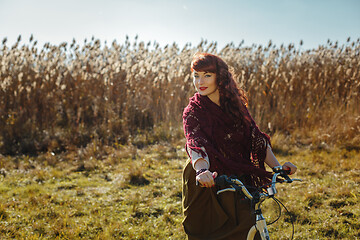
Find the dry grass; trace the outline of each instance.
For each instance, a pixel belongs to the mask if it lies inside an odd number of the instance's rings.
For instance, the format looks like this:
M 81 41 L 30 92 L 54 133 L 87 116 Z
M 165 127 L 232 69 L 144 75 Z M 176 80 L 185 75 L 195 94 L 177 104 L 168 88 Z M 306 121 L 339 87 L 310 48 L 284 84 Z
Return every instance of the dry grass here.
M 272 227 L 276 239 L 289 239 L 291 228 L 289 224 L 291 217 L 295 222 L 295 227 L 296 231 L 294 239 L 360 239 L 359 224 L 357 220 L 360 213 L 359 202 L 360 193 L 359 189 L 360 179 L 360 156 L 358 151 L 350 151 L 338 149 L 324 150 L 303 150 L 297 151 L 290 156 L 284 157 L 279 157 L 280 161 L 286 161 L 290 159 L 298 165 L 299 171 L 296 177 L 303 179 L 303 183 L 297 183 L 290 185 L 281 185 L 280 189 L 280 198 L 290 210 L 290 214 L 285 214 L 285 218 L 277 224 Z M 282 234 L 276 228 L 284 228 L 286 234 Z
M 82 153 L 78 152 L 66 153 L 51 156 L 60 163 L 50 167 L 46 161 L 40 160 L 49 156 L 29 157 L 0 157 L 0 162 L 7 176 L 0 175 L 0 239 L 7 239 L 176 239 L 182 239 L 184 235 L 181 226 L 181 174 L 182 164 L 186 156 L 185 152 L 166 144 L 161 144 L 145 148 L 141 150 L 131 146 L 120 146 L 116 148 L 107 148 L 99 158 L 89 149 L 84 149 Z M 83 165 L 83 154 L 86 154 L 95 167 L 87 167 Z M 171 159 L 159 157 L 167 154 Z M 29 168 L 30 163 L 33 167 Z
M 360 110 L 358 105 L 360 88 L 360 63 L 359 59 L 360 41 L 349 41 L 343 45 L 329 41 L 327 45 L 305 51 L 301 51 L 293 46 L 275 46 L 270 43 L 266 46 L 254 45 L 250 47 L 236 46 L 232 43 L 218 51 L 214 43 L 201 42 L 198 46 L 192 47 L 188 45 L 181 49 L 175 44 L 160 48 L 157 43 L 131 42 L 127 40 L 121 44 L 114 41 L 109 47 L 94 38 L 80 46 L 79 42 L 65 43 L 56 46 L 49 43 L 39 48 L 32 38 L 29 43 L 21 43 L 21 37 L 15 45 L 8 47 L 5 38 L 0 48 L 0 153 L 5 154 L 35 154 L 48 151 L 56 153 L 83 147 L 95 141 L 111 146 L 136 141 L 141 144 L 153 143 L 169 138 L 169 129 L 177 129 L 181 121 L 181 113 L 193 91 L 189 67 L 192 55 L 198 51 L 206 51 L 218 54 L 225 59 L 237 75 L 236 80 L 249 92 L 251 112 L 264 131 L 288 133 L 301 144 L 345 144 L 350 148 L 358 147 L 360 132 Z M 145 132 L 155 129 L 162 129 L 154 136 Z M 139 131 L 146 139 L 136 140 Z
M 0 157 L 0 164 L 6 174 L 0 175 L 0 239 L 153 239 L 186 239 L 181 224 L 182 219 L 181 202 L 181 172 L 186 159 L 182 141 L 152 145 L 139 149 L 131 145 L 107 148 L 98 157 L 89 147 L 80 151 L 51 155 L 43 154 L 37 157 Z M 295 239 L 359 239 L 360 233 L 358 219 L 360 215 L 360 171 L 360 152 L 337 149 L 320 150 L 289 148 L 286 154 L 279 154 L 278 158 L 281 162 L 292 161 L 300 168 L 296 176 L 303 179 L 303 183 L 283 184 L 279 185 L 277 197 L 286 205 L 290 213 L 284 213 L 278 222 L 270 226 L 272 239 L 289 239 L 291 232 L 290 218 L 295 222 Z M 263 206 L 264 214 L 270 220 L 274 220 L 276 207 L 270 201 Z M 91 164 L 84 166 L 84 154 Z M 55 159 L 59 164 L 48 165 Z M 275 148 L 280 149 L 277 144 Z

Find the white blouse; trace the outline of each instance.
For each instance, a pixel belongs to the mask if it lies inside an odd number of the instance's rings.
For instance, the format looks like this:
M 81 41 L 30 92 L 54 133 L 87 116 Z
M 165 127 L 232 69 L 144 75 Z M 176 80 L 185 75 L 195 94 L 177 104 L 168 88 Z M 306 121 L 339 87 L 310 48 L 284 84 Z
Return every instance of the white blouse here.
M 210 163 L 207 153 L 206 156 L 203 158 L 201 154 L 194 151 L 188 148 L 189 155 L 190 155 L 193 168 L 194 168 L 194 167 L 196 163 L 199 159 L 203 159 L 207 162 L 209 169 L 210 167 Z M 203 147 L 200 148 L 206 153 L 205 148 Z

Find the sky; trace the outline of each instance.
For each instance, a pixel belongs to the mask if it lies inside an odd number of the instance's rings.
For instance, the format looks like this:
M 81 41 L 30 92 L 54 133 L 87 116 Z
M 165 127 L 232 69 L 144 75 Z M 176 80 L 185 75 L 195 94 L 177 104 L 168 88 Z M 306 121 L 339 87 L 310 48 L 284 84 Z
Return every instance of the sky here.
M 360 38 L 360 0 L 97 0 L 0 0 L 0 40 L 8 38 L 7 46 L 14 44 L 18 36 L 22 34 L 22 43 L 28 43 L 31 33 L 40 46 L 47 42 L 58 45 L 62 42 L 71 42 L 73 38 L 79 43 L 83 43 L 85 39 L 91 40 L 92 35 L 103 43 L 107 41 L 108 46 L 114 40 L 122 44 L 127 34 L 131 43 L 138 34 L 138 41 L 152 42 L 156 41 L 162 46 L 176 42 L 181 49 L 188 42 L 195 46 L 203 39 L 209 42 L 217 42 L 219 50 L 231 41 L 237 46 L 243 39 L 245 47 L 254 44 L 267 45 L 270 40 L 276 45 L 292 43 L 299 47 L 300 40 L 304 41 L 302 49 L 311 49 L 327 43 L 328 38 L 334 42 L 345 43 L 348 36 L 353 40 Z

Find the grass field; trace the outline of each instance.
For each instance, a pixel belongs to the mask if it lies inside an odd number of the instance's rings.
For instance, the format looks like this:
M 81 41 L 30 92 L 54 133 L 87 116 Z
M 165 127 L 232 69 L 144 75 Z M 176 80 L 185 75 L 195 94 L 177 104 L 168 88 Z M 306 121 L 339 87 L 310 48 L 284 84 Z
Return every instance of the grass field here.
M 181 172 L 186 159 L 186 154 L 183 149 L 183 140 L 177 142 L 156 144 L 141 148 L 130 145 L 119 145 L 113 148 L 92 144 L 85 148 L 60 154 L 46 153 L 35 158 L 29 157 L 9 157 L 1 156 L 0 161 L 1 171 L 0 180 L 0 239 L 186 239 L 181 223 L 182 219 L 181 200 Z M 360 225 L 358 221 L 360 214 L 360 155 L 358 151 L 337 148 L 333 149 L 313 149 L 308 147 L 283 149 L 275 145 L 274 149 L 280 162 L 291 161 L 298 165 L 299 170 L 296 176 L 305 180 L 291 185 L 280 185 L 278 197 L 286 205 L 290 212 L 283 214 L 280 221 L 270 226 L 273 239 L 289 239 L 291 232 L 290 217 L 295 220 L 295 239 L 360 239 Z M 266 204 L 265 216 L 273 217 L 273 204 Z

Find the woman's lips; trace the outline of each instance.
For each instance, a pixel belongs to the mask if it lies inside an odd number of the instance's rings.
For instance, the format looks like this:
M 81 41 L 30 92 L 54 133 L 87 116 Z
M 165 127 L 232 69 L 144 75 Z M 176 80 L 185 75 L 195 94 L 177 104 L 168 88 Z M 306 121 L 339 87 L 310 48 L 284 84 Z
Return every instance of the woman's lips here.
M 200 87 L 199 89 L 202 91 L 206 90 L 208 88 L 206 87 Z

